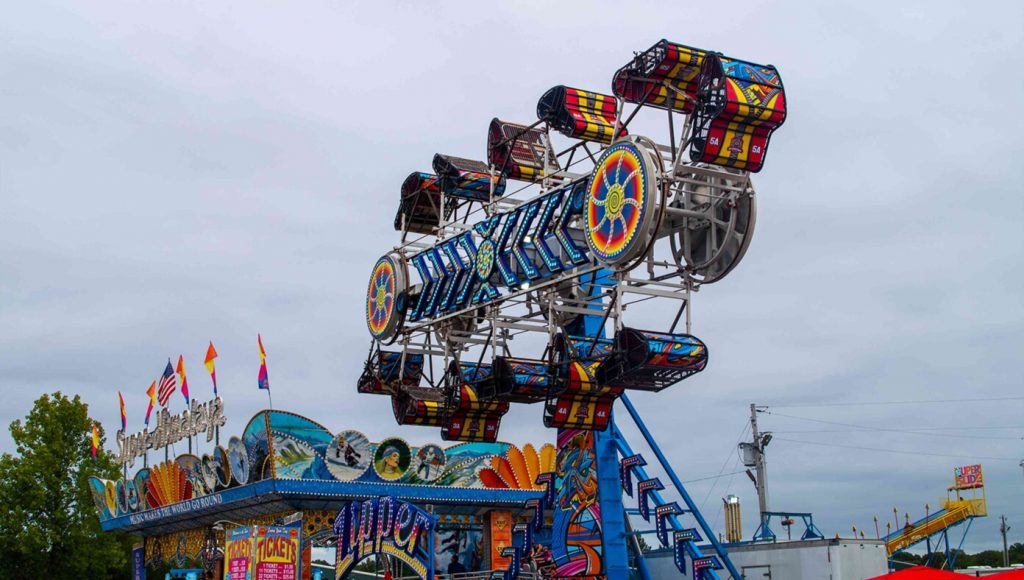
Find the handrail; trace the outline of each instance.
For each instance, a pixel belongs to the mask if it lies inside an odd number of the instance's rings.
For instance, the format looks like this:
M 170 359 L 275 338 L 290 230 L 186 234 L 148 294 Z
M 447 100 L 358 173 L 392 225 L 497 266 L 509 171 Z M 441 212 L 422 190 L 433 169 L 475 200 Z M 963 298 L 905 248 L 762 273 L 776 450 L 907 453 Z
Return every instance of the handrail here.
M 959 524 L 975 515 L 970 505 L 954 505 L 944 512 L 927 518 L 925 522 L 918 525 L 907 528 L 896 537 L 886 542 L 887 551 L 891 554 L 909 547 L 923 540 L 948 528 Z
M 722 563 L 734 579 L 742 577 L 730 559 L 726 550 L 718 540 L 683 485 L 656 442 L 627 395 L 623 394 L 620 399 L 626 409 L 671 481 L 676 490 L 680 494 L 690 513 L 704 532 L 714 551 L 721 557 Z M 708 570 L 708 576 L 717 580 L 718 574 L 713 570 Z M 617 440 L 624 447 L 629 448 L 621 434 Z M 670 520 L 674 528 L 679 525 L 678 519 L 673 516 Z M 657 492 L 651 494 L 659 503 L 663 503 Z M 699 547 L 695 546 L 690 547 L 699 553 Z M 638 473 L 642 473 L 642 468 L 636 468 Z M 629 454 L 633 454 L 630 449 Z

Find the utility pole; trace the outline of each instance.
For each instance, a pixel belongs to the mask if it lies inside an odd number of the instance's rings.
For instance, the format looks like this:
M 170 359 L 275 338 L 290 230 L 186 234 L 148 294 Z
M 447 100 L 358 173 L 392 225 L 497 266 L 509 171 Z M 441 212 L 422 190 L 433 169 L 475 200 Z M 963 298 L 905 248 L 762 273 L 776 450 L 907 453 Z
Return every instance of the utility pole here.
M 1006 523 L 1006 515 L 1001 515 L 1001 524 L 999 529 L 1002 537 L 1003 545 L 1003 567 L 1009 568 L 1009 560 L 1007 542 L 1007 533 L 1011 528 Z
M 743 445 L 751 450 L 753 454 L 753 466 L 755 470 L 755 486 L 757 491 L 759 508 L 761 521 L 763 521 L 764 515 L 768 510 L 766 483 L 766 464 L 764 450 L 772 437 L 771 433 L 760 433 L 757 422 L 757 413 L 767 407 L 759 407 L 751 402 L 750 409 L 750 418 L 753 442 Z

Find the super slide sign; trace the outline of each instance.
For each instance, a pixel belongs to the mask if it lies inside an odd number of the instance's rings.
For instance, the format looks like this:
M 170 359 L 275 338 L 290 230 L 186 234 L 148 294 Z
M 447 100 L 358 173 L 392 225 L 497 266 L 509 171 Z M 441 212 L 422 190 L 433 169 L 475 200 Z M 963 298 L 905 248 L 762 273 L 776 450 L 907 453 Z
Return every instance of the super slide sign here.
M 387 554 L 403 562 L 421 579 L 432 580 L 434 576 L 434 565 L 433 532 L 437 521 L 432 515 L 407 502 L 386 496 L 358 502 L 350 502 L 340 510 L 335 520 L 334 529 L 337 539 L 336 578 L 345 578 L 360 560 L 374 554 Z
M 982 467 L 979 463 L 974 465 L 963 466 L 954 468 L 955 484 L 956 489 L 972 489 L 984 487 Z

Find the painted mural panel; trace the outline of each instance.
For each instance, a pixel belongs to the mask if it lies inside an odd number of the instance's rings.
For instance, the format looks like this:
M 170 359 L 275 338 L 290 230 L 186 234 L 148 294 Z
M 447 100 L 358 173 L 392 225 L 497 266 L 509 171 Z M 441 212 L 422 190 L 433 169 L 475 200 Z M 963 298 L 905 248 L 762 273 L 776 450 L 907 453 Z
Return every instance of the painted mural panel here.
M 220 446 L 212 446 L 137 470 L 135 476 L 123 482 L 90 478 L 90 490 L 101 521 L 138 514 L 188 501 L 195 502 L 228 489 L 272 478 L 323 481 L 390 483 L 457 488 L 537 489 L 533 483 L 536 473 L 554 470 L 555 448 L 548 443 L 538 450 L 528 445 L 522 450 L 503 442 L 469 442 L 443 447 L 434 443 L 415 448 L 399 438 L 387 438 L 376 444 L 356 430 L 341 430 L 335 434 L 312 420 L 288 411 L 260 411 L 249 421 L 241 435 L 223 439 Z M 207 504 L 195 503 L 196 508 Z
M 558 491 L 554 508 L 551 553 L 558 577 L 572 577 L 603 578 L 601 516 L 597 493 L 598 488 L 596 456 L 592 431 L 561 429 L 558 434 L 555 487 Z
M 437 573 L 448 573 L 454 561 L 459 564 L 451 570 L 458 570 L 460 566 L 467 572 L 481 571 L 483 567 L 483 533 L 481 527 L 460 527 L 454 528 L 438 529 L 435 539 L 435 558 Z

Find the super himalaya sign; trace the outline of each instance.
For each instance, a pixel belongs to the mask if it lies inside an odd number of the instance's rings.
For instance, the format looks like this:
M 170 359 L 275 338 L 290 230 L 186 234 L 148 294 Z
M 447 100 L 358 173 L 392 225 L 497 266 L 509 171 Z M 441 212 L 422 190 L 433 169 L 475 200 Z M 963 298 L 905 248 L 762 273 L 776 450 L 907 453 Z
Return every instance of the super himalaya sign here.
M 194 437 L 205 432 L 207 442 L 212 441 L 217 428 L 226 424 L 222 399 L 218 397 L 203 404 L 193 400 L 190 408 L 177 415 L 172 415 L 165 407 L 157 415 L 157 424 L 154 430 L 149 432 L 148 427 L 133 435 L 127 435 L 122 431 L 118 431 L 116 437 L 119 448 L 118 460 L 121 464 L 134 465 L 135 460 L 143 456 L 148 450 L 162 448 L 187 438 Z

